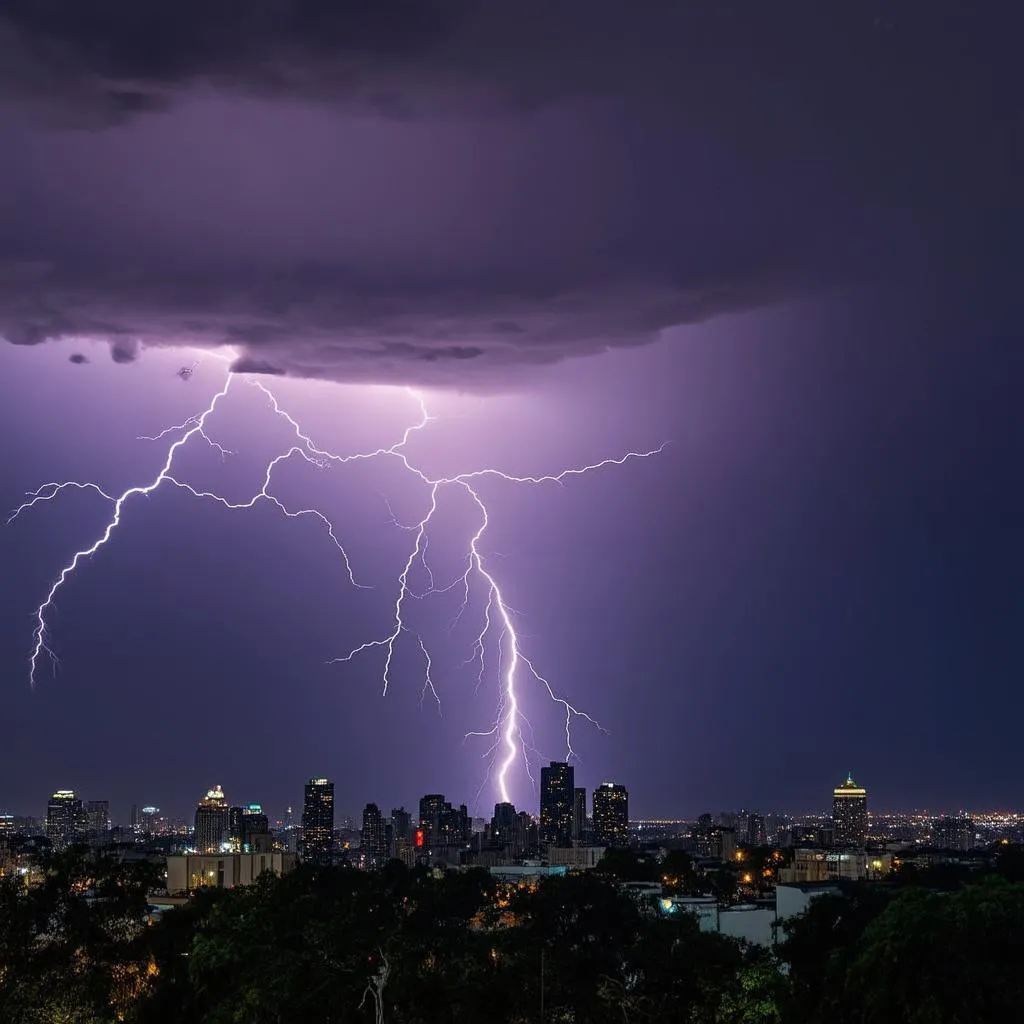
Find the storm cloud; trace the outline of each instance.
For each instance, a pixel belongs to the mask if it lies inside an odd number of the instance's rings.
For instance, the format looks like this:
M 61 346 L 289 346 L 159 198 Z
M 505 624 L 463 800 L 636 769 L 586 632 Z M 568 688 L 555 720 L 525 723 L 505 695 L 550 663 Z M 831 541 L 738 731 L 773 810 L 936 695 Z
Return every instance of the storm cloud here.
M 857 284 L 928 280 L 962 263 L 1013 261 L 1003 245 L 1020 156 L 1022 83 L 1006 17 L 949 3 L 816 4 L 506 3 L 262 0 L 239 9 L 227 2 L 71 3 L 1 0 L 0 5 L 0 129 L 9 158 L 0 165 L 0 335 L 19 345 L 64 338 L 106 338 L 117 361 L 131 361 L 145 345 L 232 346 L 239 370 L 339 379 L 494 387 L 550 362 L 650 340 L 666 327 Z

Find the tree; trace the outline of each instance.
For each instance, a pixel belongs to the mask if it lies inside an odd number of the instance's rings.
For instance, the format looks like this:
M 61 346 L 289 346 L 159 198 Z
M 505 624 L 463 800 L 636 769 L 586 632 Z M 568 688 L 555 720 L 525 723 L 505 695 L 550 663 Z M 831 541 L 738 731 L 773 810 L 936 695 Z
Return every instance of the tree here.
M 705 888 L 689 854 L 680 850 L 674 850 L 668 852 L 659 865 L 661 885 L 667 894 L 701 894 Z
M 781 923 L 785 938 L 778 950 L 780 958 L 788 964 L 790 984 L 787 1019 L 799 1022 L 816 1022 L 829 1019 L 840 1019 L 845 1004 L 844 989 L 847 967 L 867 926 L 885 909 L 892 897 L 891 890 L 869 885 L 848 886 L 842 893 L 821 895 L 813 900 L 805 913 Z
M 1017 1020 L 1024 997 L 1024 933 L 1020 930 L 1024 915 L 1024 885 L 1008 883 L 1000 878 L 990 878 L 947 895 L 914 890 L 902 893 L 866 928 L 848 972 L 845 989 L 851 1020 L 898 1020 L 913 1024 L 958 1024 L 965 1021 Z
M 604 853 L 595 870 L 600 875 L 621 882 L 656 882 L 660 876 L 659 865 L 653 856 L 645 857 L 631 849 L 607 848 Z
M 717 1024 L 780 1024 L 788 990 L 788 986 L 777 959 L 773 955 L 756 953 L 738 971 L 734 983 L 725 989 L 715 1019 Z

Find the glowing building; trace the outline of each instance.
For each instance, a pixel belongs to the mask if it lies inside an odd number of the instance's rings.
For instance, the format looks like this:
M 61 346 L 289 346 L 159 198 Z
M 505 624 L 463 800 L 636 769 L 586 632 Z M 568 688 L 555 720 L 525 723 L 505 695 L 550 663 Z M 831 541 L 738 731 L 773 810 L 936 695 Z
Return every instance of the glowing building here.
M 200 854 L 218 853 L 222 843 L 228 838 L 230 821 L 230 811 L 223 790 L 218 785 L 207 792 L 197 806 L 194 819 L 194 845 Z
M 58 790 L 51 796 L 47 806 L 46 834 L 56 848 L 62 848 L 73 843 L 80 837 L 83 830 L 84 820 L 82 801 L 76 798 L 73 790 Z
M 279 876 L 295 868 L 297 861 L 296 853 L 263 851 L 252 853 L 224 853 L 209 856 L 193 855 L 176 855 L 167 857 L 167 892 L 173 895 L 185 894 L 206 887 L 230 888 L 253 884 L 265 871 Z
M 317 863 L 329 863 L 333 844 L 334 818 L 334 783 L 325 778 L 313 778 L 305 785 L 302 821 L 303 835 L 303 855 L 305 860 Z
M 592 799 L 595 840 L 598 846 L 625 848 L 629 846 L 628 801 L 628 793 L 625 786 L 607 781 L 594 790 Z
M 540 819 L 540 841 L 542 845 L 561 847 L 571 846 L 572 841 L 575 792 L 573 767 L 567 763 L 552 761 L 549 766 L 541 769 Z
M 834 789 L 833 804 L 834 841 L 836 846 L 842 848 L 862 848 L 866 845 L 868 830 L 867 790 L 855 783 L 851 772 L 845 782 Z

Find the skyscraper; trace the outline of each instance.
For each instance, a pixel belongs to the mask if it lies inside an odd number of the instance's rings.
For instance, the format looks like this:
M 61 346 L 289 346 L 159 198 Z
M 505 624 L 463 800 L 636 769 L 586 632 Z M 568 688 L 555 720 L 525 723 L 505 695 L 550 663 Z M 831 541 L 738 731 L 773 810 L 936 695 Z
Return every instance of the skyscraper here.
M 334 783 L 325 778 L 313 778 L 305 785 L 302 822 L 303 832 L 303 852 L 305 860 L 317 863 L 329 863 L 331 854 L 334 825 Z
M 379 807 L 374 803 L 368 803 L 365 807 L 362 814 L 361 847 L 363 853 L 372 858 L 379 859 L 387 856 L 387 845 L 385 841 L 385 834 L 384 821 Z
M 833 810 L 834 842 L 837 847 L 860 848 L 866 845 L 868 830 L 867 790 L 855 784 L 851 772 L 844 783 L 834 789 Z
M 56 848 L 63 848 L 77 841 L 82 835 L 84 823 L 82 801 L 76 798 L 73 790 L 58 790 L 51 796 L 47 806 L 46 834 Z
M 549 766 L 541 769 L 540 819 L 540 841 L 542 845 L 552 845 L 558 847 L 571 846 L 573 827 L 574 792 L 574 769 L 569 763 L 552 761 Z
M 572 824 L 572 842 L 582 845 L 586 840 L 587 823 L 586 806 L 586 788 L 576 787 L 574 791 L 573 817 Z
M 592 799 L 595 839 L 598 845 L 612 847 L 625 848 L 629 846 L 628 805 L 628 793 L 625 786 L 607 781 L 594 790 Z
M 85 820 L 85 833 L 90 844 L 101 845 L 107 842 L 110 836 L 109 800 L 91 800 L 86 802 L 84 814 Z
M 194 819 L 194 842 L 197 850 L 201 855 L 219 852 L 221 843 L 228 838 L 230 823 L 230 811 L 223 790 L 218 785 L 207 792 L 197 806 Z

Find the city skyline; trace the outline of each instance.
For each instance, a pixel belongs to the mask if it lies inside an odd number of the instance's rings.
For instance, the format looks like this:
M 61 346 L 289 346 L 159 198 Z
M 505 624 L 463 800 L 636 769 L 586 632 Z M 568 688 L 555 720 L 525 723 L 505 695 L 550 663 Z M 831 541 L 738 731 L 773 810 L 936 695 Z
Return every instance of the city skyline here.
M 1017 626 L 1024 569 L 1019 252 L 1019 60 L 1002 19 L 941 0 L 882 17 L 857 5 L 640 4 L 571 1 L 547 11 L 543 38 L 507 4 L 413 5 L 422 18 L 330 13 L 274 33 L 258 18 L 226 33 L 215 12 L 174 7 L 142 26 L 96 7 L 71 20 L 31 3 L 0 15 L 0 134 L 18 158 L 0 166 L 0 499 L 15 517 L 0 529 L 0 662 L 5 718 L 0 770 L 12 808 L 69 785 L 118 809 L 143 801 L 185 804 L 216 781 L 269 807 L 297 806 L 296 781 L 326 771 L 348 813 L 410 801 L 410 777 L 485 814 L 501 798 L 532 807 L 543 765 L 569 759 L 583 789 L 624 779 L 636 817 L 728 806 L 819 806 L 822 776 L 863 775 L 879 807 L 1009 805 L 1017 799 L 1016 722 L 1024 710 Z
M 140 821 L 156 816 L 165 821 L 176 821 L 191 826 L 195 811 L 211 805 L 220 808 L 227 828 L 228 811 L 261 814 L 268 810 L 273 820 L 287 827 L 288 821 L 297 826 L 302 822 L 306 800 L 319 789 L 330 794 L 330 817 L 337 829 L 347 822 L 346 827 L 358 830 L 368 808 L 374 807 L 383 820 L 386 806 L 410 815 L 406 805 L 414 809 L 433 795 L 408 796 L 393 801 L 363 798 L 359 807 L 333 806 L 334 779 L 325 776 L 307 780 L 298 800 L 278 807 L 236 800 L 218 783 L 196 800 L 183 799 L 180 809 L 173 801 L 163 806 L 143 805 L 136 801 L 127 808 L 117 808 L 111 814 L 109 799 L 92 799 L 95 795 L 75 788 L 57 790 L 47 798 L 42 798 L 43 813 L 4 805 L 0 793 L 0 816 L 46 820 L 46 799 L 51 804 L 72 800 L 79 806 L 79 813 L 84 815 L 89 807 L 102 807 L 105 820 L 115 825 L 134 824 L 136 815 Z M 821 791 L 832 795 L 815 807 L 787 807 L 776 803 L 754 806 L 748 801 L 738 800 L 729 805 L 712 808 L 706 804 L 659 814 L 626 814 L 630 823 L 695 822 L 708 813 L 715 819 L 750 814 L 763 824 L 765 817 L 782 817 L 795 822 L 834 817 L 839 814 L 840 798 L 849 795 L 866 801 L 867 791 L 858 785 L 853 793 L 847 792 L 854 782 L 851 772 L 831 789 L 827 787 Z M 984 818 L 1002 815 L 1024 815 L 1024 806 L 1018 811 L 1012 806 L 997 807 L 989 805 L 966 806 L 941 804 L 933 807 L 879 807 L 872 796 L 866 812 L 870 819 L 909 817 L 957 818 L 964 815 Z M 578 816 L 582 808 L 584 823 L 593 823 L 593 794 L 604 789 L 627 791 L 627 787 L 606 781 L 590 790 L 574 785 L 572 805 L 569 811 L 571 837 L 575 842 Z M 512 805 L 517 812 L 525 811 L 540 824 L 543 809 L 539 790 L 534 804 Z M 469 815 L 472 820 L 490 820 L 494 811 L 503 805 L 499 802 Z M 446 794 L 435 794 L 438 799 L 445 800 Z

